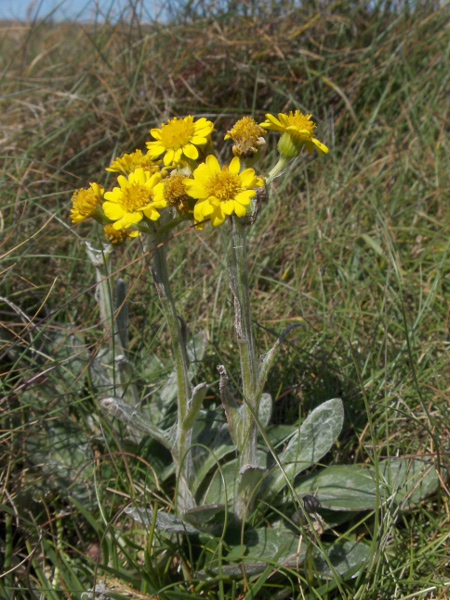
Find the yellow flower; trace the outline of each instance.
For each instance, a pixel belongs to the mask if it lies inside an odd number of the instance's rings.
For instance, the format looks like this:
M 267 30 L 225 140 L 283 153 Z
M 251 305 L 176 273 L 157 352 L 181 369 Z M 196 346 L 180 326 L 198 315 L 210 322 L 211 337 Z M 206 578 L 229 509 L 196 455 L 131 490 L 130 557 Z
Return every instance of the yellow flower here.
M 181 213 L 192 214 L 193 210 L 191 206 L 194 202 L 188 195 L 184 182 L 187 176 L 173 172 L 171 175 L 157 185 L 154 190 L 154 196 L 155 200 L 164 199 L 167 203 L 168 206 L 174 207 Z
M 166 124 L 162 124 L 162 129 L 151 129 L 150 133 L 157 141 L 151 142 L 147 142 L 148 154 L 153 160 L 165 153 L 164 160 L 164 165 L 179 164 L 182 160 L 183 156 L 189 159 L 196 160 L 199 156 L 197 146 L 205 146 L 214 128 L 213 122 L 201 117 L 196 123 L 193 116 L 189 116 L 183 119 L 174 118 Z
M 99 216 L 101 204 L 103 200 L 104 188 L 100 185 L 96 183 L 90 183 L 90 188 L 76 190 L 72 197 L 71 219 L 73 223 L 79 223 L 90 217 Z
M 154 161 L 148 154 L 144 155 L 141 150 L 137 149 L 136 151 L 130 154 L 124 154 L 113 161 L 110 167 L 106 168 L 106 171 L 111 172 L 117 172 L 127 176 L 138 168 L 142 168 L 152 173 L 155 173 L 159 171 L 160 161 Z
M 125 243 L 128 239 L 132 239 L 141 235 L 139 231 L 128 231 L 123 229 L 119 230 L 114 229 L 113 225 L 109 224 L 104 227 L 104 233 L 109 242 L 115 245 L 119 245 Z
M 266 114 L 266 121 L 260 124 L 264 129 L 277 131 L 282 134 L 278 146 L 279 153 L 289 159 L 298 156 L 304 145 L 311 155 L 314 151 L 314 147 L 317 147 L 320 153 L 328 153 L 329 149 L 322 143 L 313 136 L 316 125 L 311 119 L 311 114 L 304 115 L 298 110 L 287 115 L 282 113 L 278 113 L 278 119 L 270 114 Z
M 119 230 L 129 228 L 142 220 L 144 216 L 149 219 L 155 221 L 160 218 L 159 210 L 165 207 L 167 203 L 164 199 L 154 199 L 154 188 L 160 182 L 162 177 L 161 173 L 152 174 L 142 168 L 138 168 L 126 178 L 120 174 L 117 180 L 120 187 L 115 187 L 112 192 L 107 192 L 103 195 L 106 201 L 102 204 L 105 215 L 113 222 L 114 229 Z
M 225 140 L 232 139 L 234 143 L 232 150 L 234 155 L 244 159 L 250 158 L 258 152 L 260 146 L 265 144 L 264 136 L 266 132 L 253 118 L 246 116 L 236 122 L 232 129 L 228 131 L 224 138 Z
M 206 159 L 205 163 L 200 164 L 193 174 L 193 179 L 184 179 L 188 195 L 197 200 L 194 209 L 194 218 L 200 229 L 206 220 L 210 220 L 213 226 L 219 226 L 224 222 L 226 217 L 235 214 L 239 217 L 244 217 L 247 213 L 246 207 L 250 205 L 252 199 L 256 194 L 255 188 L 260 187 L 264 184 L 263 180 L 257 177 L 254 170 L 249 168 L 240 173 L 240 161 L 238 157 L 234 157 L 229 166 L 221 168 L 218 161 L 214 156 L 210 155 Z

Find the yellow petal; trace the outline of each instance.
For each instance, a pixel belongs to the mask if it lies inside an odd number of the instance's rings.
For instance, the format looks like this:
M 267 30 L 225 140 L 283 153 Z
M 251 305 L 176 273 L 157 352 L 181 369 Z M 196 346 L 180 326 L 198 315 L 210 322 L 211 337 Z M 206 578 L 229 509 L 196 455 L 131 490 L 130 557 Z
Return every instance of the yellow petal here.
M 183 152 L 185 156 L 193 160 L 197 159 L 199 155 L 197 148 L 192 144 L 188 144 L 183 147 Z
M 263 123 L 261 123 L 261 126 L 266 129 L 273 129 L 277 131 L 282 131 L 283 129 L 282 123 L 274 116 L 271 114 L 266 114 L 266 121 Z
M 210 218 L 212 226 L 215 227 L 222 225 L 225 220 L 226 216 L 220 209 L 217 209 Z
M 205 145 L 207 142 L 207 136 L 195 135 L 190 139 L 190 141 L 191 143 L 197 145 Z
M 147 183 L 148 187 L 153 188 L 160 182 L 162 178 L 162 174 L 159 172 L 155 173 L 151 175 L 147 172 L 145 172 L 147 177 L 149 177 L 148 181 Z
M 121 219 L 125 213 L 123 209 L 119 204 L 111 202 L 104 202 L 103 205 L 103 210 L 107 218 L 114 221 Z
M 279 123 L 283 129 L 289 126 L 290 124 L 289 119 L 287 115 L 282 113 L 279 113 L 278 115 L 279 119 Z
M 201 163 L 194 173 L 194 179 L 198 184 L 204 186 L 202 187 L 207 187 L 210 179 L 213 174 L 214 176 L 214 170 L 212 173 L 207 164 Z M 219 171 L 220 173 L 220 166 Z
M 155 139 L 159 141 L 161 139 L 161 135 L 162 131 L 161 130 L 156 128 L 152 128 L 150 131 L 150 133 Z M 152 143 L 154 142 L 149 142 Z
M 255 173 L 254 169 L 250 168 L 248 168 L 243 171 L 240 175 L 240 179 L 244 187 L 252 187 L 256 186 L 258 182 Z
M 204 219 L 209 217 L 214 211 L 214 207 L 207 201 L 201 201 L 197 202 L 194 208 L 194 216 L 195 220 L 200 221 L 204 220 Z
M 182 156 L 183 151 L 182 150 L 180 147 L 179 149 L 175 150 L 173 161 L 176 164 L 180 163 Z
M 165 147 L 158 141 L 155 142 L 148 142 L 147 141 L 146 146 L 148 150 L 147 154 L 149 155 L 151 159 L 154 159 L 158 157 L 164 152 L 165 152 Z
M 252 198 L 256 195 L 256 191 L 254 190 L 247 190 L 237 194 L 235 198 L 235 201 L 242 205 L 246 206 L 250 204 Z
M 120 188 L 115 188 L 113 189 L 115 190 L 106 192 L 104 195 L 105 200 L 107 200 L 111 202 L 118 202 L 118 201 L 122 194 Z
M 233 174 L 239 174 L 240 168 L 240 161 L 238 157 L 234 157 L 231 162 L 229 166 L 229 172 Z
M 207 156 L 206 161 L 205 161 L 208 168 L 213 174 L 221 172 L 221 168 L 219 163 L 215 156 L 211 155 Z
M 156 211 L 154 207 L 150 206 L 143 209 L 142 211 L 145 215 L 145 216 L 151 220 L 155 221 L 159 219 L 160 215 L 158 211 Z
M 235 213 L 238 217 L 242 218 L 242 217 L 246 216 L 247 212 L 245 206 L 240 205 L 242 204 L 235 203 Z
M 314 138 L 312 138 L 312 141 L 315 146 L 322 152 L 326 154 L 330 153 L 329 152 L 329 150 L 327 146 L 318 140 Z
M 229 200 L 227 201 L 223 201 L 221 204 L 221 210 L 228 216 L 232 215 L 235 210 L 235 204 L 234 200 Z
M 164 158 L 164 163 L 167 167 L 168 166 L 174 162 L 175 151 L 173 149 L 169 149 L 165 155 Z
M 186 188 L 187 194 L 191 197 L 195 199 L 205 199 L 209 196 L 207 190 L 201 185 L 197 182 L 193 180 L 185 180 L 184 183 Z

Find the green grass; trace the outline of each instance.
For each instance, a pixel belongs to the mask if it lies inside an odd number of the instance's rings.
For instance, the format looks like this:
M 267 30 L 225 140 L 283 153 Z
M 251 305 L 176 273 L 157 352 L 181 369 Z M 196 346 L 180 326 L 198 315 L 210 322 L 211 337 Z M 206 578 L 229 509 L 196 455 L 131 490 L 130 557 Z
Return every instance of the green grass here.
M 346 1 L 304 4 L 301 10 L 289 2 L 275 15 L 266 2 L 257 9 L 238 10 L 231 0 L 222 12 L 205 3 L 196 15 L 192 6 L 176 7 L 177 17 L 169 24 L 120 23 L 85 26 L 44 22 L 0 28 L 2 158 L 0 347 L 1 437 L 1 598 L 77 598 L 101 579 L 120 594 L 134 588 L 136 598 L 447 598 L 450 592 L 448 454 L 450 448 L 448 345 L 448 299 L 450 282 L 449 157 L 450 16 L 448 7 L 431 4 L 374 6 Z M 303 158 L 273 183 L 271 205 L 259 216 L 249 239 L 252 298 L 258 347 L 263 354 L 288 324 L 300 323 L 283 346 L 266 388 L 276 400 L 275 423 L 295 423 L 325 399 L 343 397 L 347 420 L 337 446 L 325 457 L 325 464 L 372 463 L 375 457 L 416 456 L 441 469 L 441 489 L 408 511 L 355 516 L 351 523 L 355 537 L 372 542 L 372 565 L 353 580 L 327 581 L 314 574 L 314 567 L 238 579 L 198 578 L 209 547 L 144 528 L 122 513 L 130 498 L 168 508 L 173 500 L 173 479 L 160 484 L 152 469 L 153 461 L 164 461 L 150 441 L 137 447 L 121 437 L 122 429 L 99 410 L 83 377 L 84 362 L 64 361 L 82 350 L 67 332 L 82 334 L 93 357 L 101 346 L 93 272 L 86 259 L 82 240 L 101 241 L 95 225 L 70 226 L 70 199 L 74 189 L 102 179 L 113 156 L 145 145 L 149 130 L 171 116 L 204 115 L 216 122 L 218 140 L 240 115 L 295 110 L 311 111 L 331 152 L 326 158 Z M 218 392 L 216 365 L 222 363 L 237 375 L 238 364 L 223 248 L 228 233 L 207 228 L 201 233 L 189 228 L 172 241 L 169 256 L 177 304 L 192 333 L 207 330 L 208 346 L 197 377 L 210 383 L 206 402 L 214 406 Z M 156 355 L 167 364 L 170 345 L 151 280 L 135 243 L 116 251 L 113 266 L 125 278 L 130 292 L 131 350 L 148 395 L 160 381 L 145 381 L 148 356 Z M 78 452 L 84 453 L 84 470 L 60 473 L 56 455 L 67 461 Z M 276 138 L 270 136 L 260 172 L 274 163 Z M 335 527 L 342 536 L 350 529 L 349 523 Z

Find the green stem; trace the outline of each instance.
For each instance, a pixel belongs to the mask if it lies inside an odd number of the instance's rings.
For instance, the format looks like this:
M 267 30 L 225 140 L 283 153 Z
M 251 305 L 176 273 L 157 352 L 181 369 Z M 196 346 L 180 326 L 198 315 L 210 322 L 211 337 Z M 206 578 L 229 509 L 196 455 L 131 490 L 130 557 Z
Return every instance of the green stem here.
M 268 175 L 266 179 L 266 185 L 268 185 L 282 172 L 285 167 L 289 162 L 289 159 L 282 155 L 281 154 L 278 161 L 276 164 L 271 170 Z
M 158 232 L 153 237 L 153 266 L 152 271 L 158 295 L 170 333 L 177 377 L 178 397 L 178 415 L 176 429 L 176 437 L 174 445 L 173 454 L 176 464 L 178 485 L 177 506 L 178 512 L 183 512 L 195 506 L 195 502 L 190 491 L 193 478 L 193 465 L 191 452 L 192 438 L 192 431 L 188 417 L 193 393 L 189 375 L 189 362 L 186 347 L 186 342 L 176 310 L 170 287 L 166 255 L 166 240 L 164 235 Z
M 91 262 L 95 268 L 97 285 L 95 293 L 100 312 L 100 319 L 107 339 L 113 344 L 115 330 L 114 311 L 110 286 L 110 276 L 109 269 L 113 248 L 111 244 L 106 245 L 100 250 L 96 249 L 88 242 L 86 242 L 86 251 Z
M 233 217 L 232 222 L 232 244 L 229 257 L 229 271 L 230 287 L 234 297 L 235 319 L 235 328 L 239 350 L 242 382 L 243 404 L 239 414 L 241 421 L 239 429 L 241 433 L 238 438 L 240 484 L 244 473 L 249 467 L 256 468 L 257 464 L 257 434 L 258 430 L 254 415 L 258 415 L 258 407 L 260 399 L 258 392 L 258 363 L 253 332 L 249 288 L 246 237 L 246 227 L 240 219 Z M 237 519 L 243 520 L 248 509 L 252 491 L 247 485 L 239 485 L 235 508 Z

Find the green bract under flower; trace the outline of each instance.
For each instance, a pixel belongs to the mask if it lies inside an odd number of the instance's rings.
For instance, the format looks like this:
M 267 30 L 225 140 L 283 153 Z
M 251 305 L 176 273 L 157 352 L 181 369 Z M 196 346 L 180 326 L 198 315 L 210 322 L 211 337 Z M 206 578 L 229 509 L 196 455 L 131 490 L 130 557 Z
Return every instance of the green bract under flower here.
M 298 109 L 294 112 L 291 111 L 288 115 L 281 113 L 278 114 L 278 119 L 271 114 L 266 114 L 266 121 L 260 124 L 264 129 L 277 131 L 282 134 L 278 146 L 279 153 L 289 159 L 292 159 L 299 155 L 304 145 L 311 155 L 316 147 L 322 153 L 329 153 L 328 147 L 315 138 L 313 136 L 316 126 L 312 119 L 310 114 L 304 115 Z
M 115 187 L 112 192 L 106 192 L 104 196 L 106 202 L 103 203 L 103 209 L 106 216 L 112 221 L 114 221 L 113 226 L 115 230 L 127 229 L 138 223 L 145 217 L 154 221 L 159 219 L 160 215 L 158 211 L 165 207 L 168 203 L 162 198 L 155 199 L 154 194 L 154 188 L 160 182 L 162 177 L 161 173 L 152 174 L 139 167 L 126 178 L 121 174 L 117 180 L 120 187 Z
M 167 167 L 172 164 L 179 164 L 185 158 L 193 160 L 197 160 L 199 156 L 198 146 L 206 146 L 214 127 L 213 123 L 205 118 L 201 118 L 194 122 L 194 116 L 189 116 L 183 119 L 173 118 L 167 124 L 163 124 L 161 129 L 151 129 L 150 133 L 157 141 L 151 142 L 147 142 L 148 154 L 153 160 L 165 153 L 164 158 L 164 163 Z
M 205 221 L 210 220 L 213 227 L 223 224 L 227 216 L 234 214 L 239 217 L 244 217 L 247 213 L 247 209 L 256 193 L 255 188 L 260 187 L 264 184 L 263 180 L 257 177 L 254 170 L 249 168 L 240 173 L 240 160 L 236 156 L 229 165 L 221 168 L 218 161 L 214 156 L 210 155 L 206 159 L 205 163 L 200 164 L 193 174 L 193 179 L 184 179 L 188 195 L 197 200 L 194 209 L 194 218 L 200 229 L 204 226 Z

